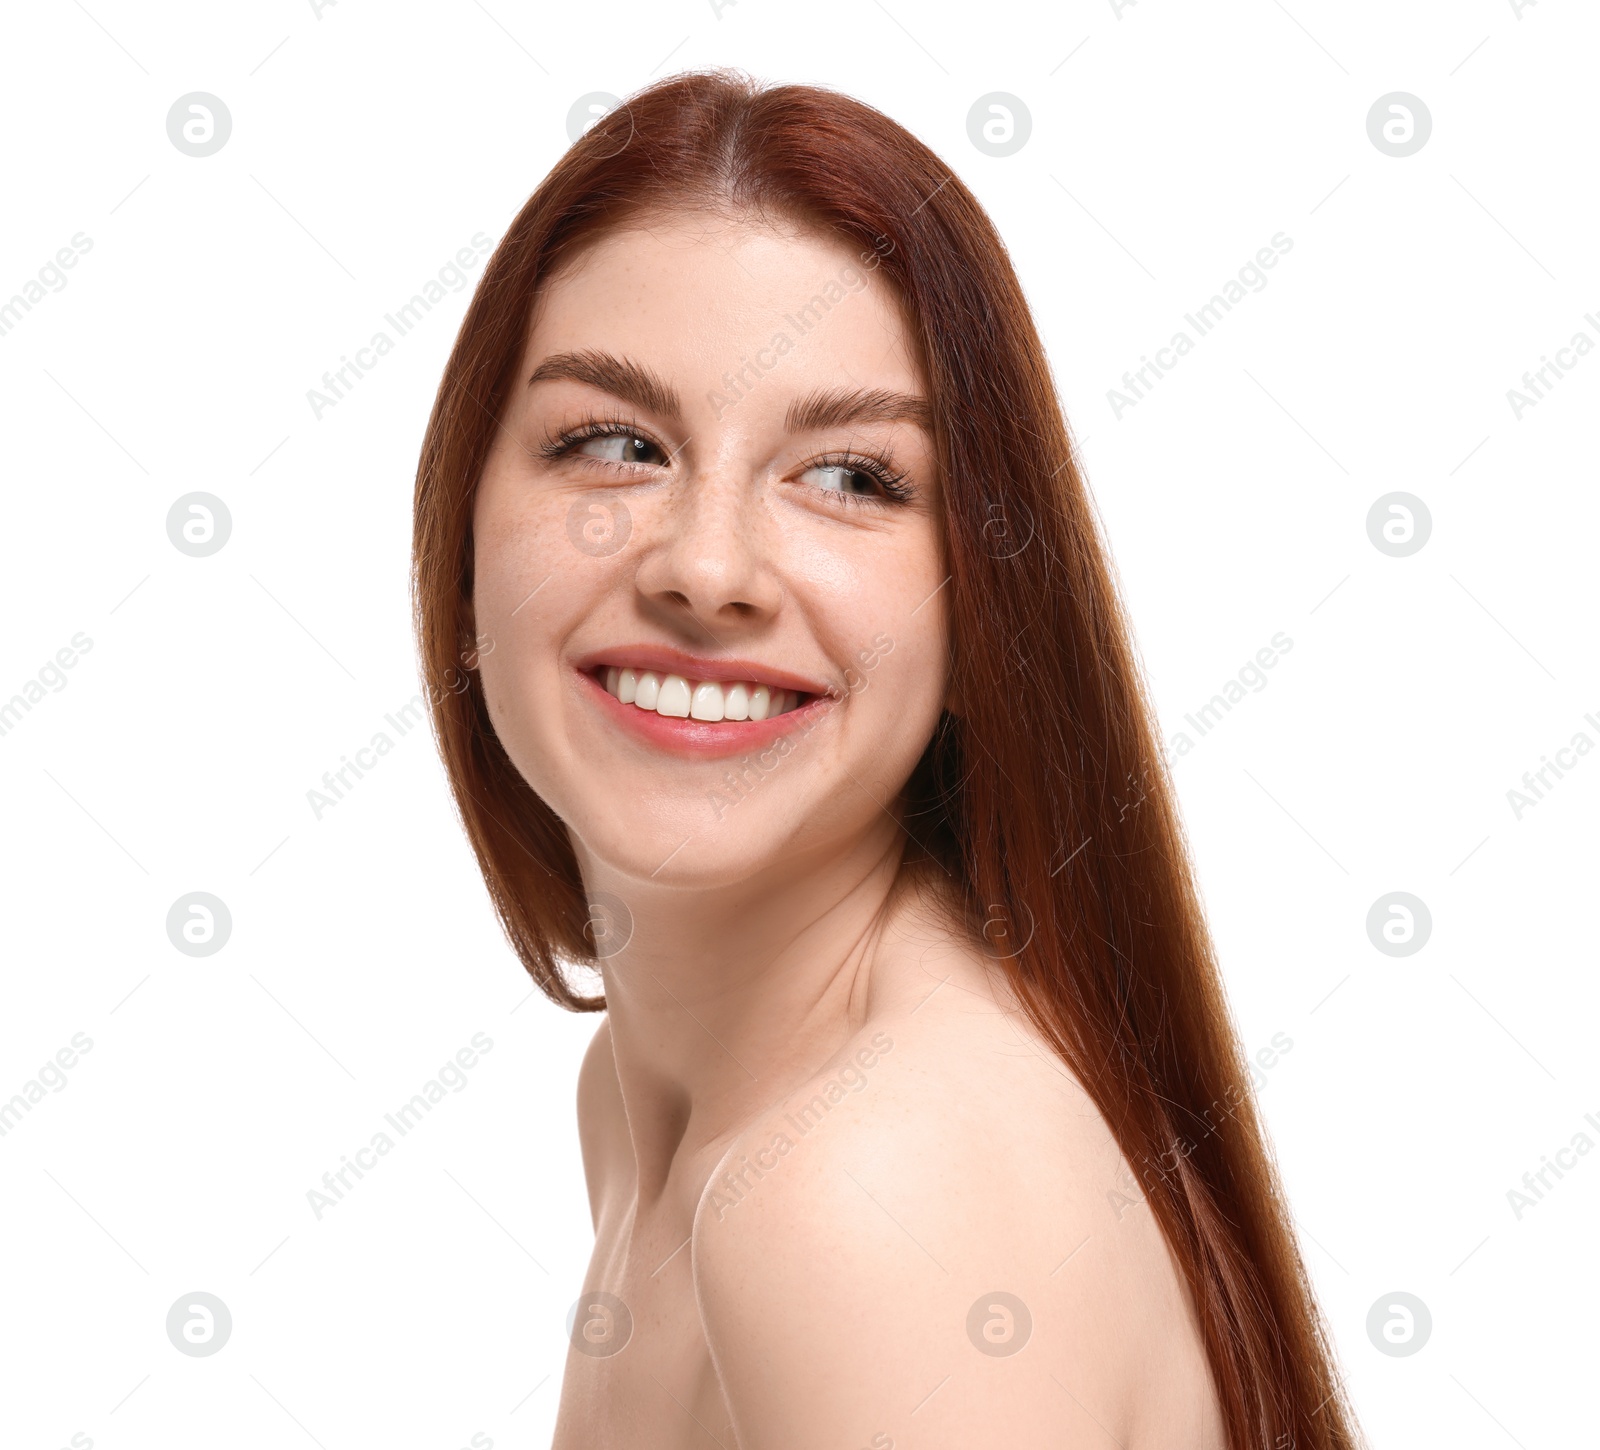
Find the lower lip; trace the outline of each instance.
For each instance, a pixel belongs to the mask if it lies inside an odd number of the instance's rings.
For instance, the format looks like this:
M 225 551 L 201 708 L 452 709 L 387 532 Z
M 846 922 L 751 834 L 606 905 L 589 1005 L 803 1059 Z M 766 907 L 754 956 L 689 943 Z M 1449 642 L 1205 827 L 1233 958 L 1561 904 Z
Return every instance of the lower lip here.
M 685 756 L 714 759 L 741 755 L 764 748 L 785 734 L 810 729 L 830 702 L 820 695 L 786 714 L 760 721 L 710 723 L 689 718 L 668 717 L 619 700 L 589 673 L 577 671 L 583 686 L 601 710 L 635 738 L 656 748 Z

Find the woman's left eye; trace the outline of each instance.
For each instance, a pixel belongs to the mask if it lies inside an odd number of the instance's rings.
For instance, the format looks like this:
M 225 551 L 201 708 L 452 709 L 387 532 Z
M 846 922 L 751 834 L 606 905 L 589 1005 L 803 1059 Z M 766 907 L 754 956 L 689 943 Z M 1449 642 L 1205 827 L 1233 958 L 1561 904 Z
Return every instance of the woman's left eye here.
M 814 482 L 821 489 L 848 494 L 874 494 L 882 491 L 878 480 L 868 472 L 837 464 L 815 466 L 805 471 L 800 478 Z
M 587 439 L 580 443 L 575 451 L 584 455 L 612 462 L 652 464 L 666 462 L 665 455 L 659 446 L 647 439 L 629 434 L 611 434 Z

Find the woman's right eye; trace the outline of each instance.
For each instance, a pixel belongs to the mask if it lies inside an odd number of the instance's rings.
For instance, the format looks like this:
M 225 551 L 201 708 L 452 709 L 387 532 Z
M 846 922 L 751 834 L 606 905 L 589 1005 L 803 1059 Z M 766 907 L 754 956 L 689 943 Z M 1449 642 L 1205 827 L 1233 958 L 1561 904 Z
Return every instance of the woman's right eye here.
M 575 451 L 583 455 L 614 462 L 649 464 L 666 463 L 666 457 L 660 447 L 649 440 L 630 434 L 610 434 L 587 439 L 578 444 Z

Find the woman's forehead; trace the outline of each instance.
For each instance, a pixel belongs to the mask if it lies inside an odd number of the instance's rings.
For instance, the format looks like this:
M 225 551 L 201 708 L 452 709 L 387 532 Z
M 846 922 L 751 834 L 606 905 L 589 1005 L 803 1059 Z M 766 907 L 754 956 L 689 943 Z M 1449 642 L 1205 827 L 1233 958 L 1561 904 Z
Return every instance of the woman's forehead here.
M 647 226 L 631 226 L 605 234 L 545 282 L 533 316 L 527 351 L 528 373 L 550 354 L 590 347 L 648 362 L 656 370 L 703 377 L 708 388 L 725 373 L 755 366 L 777 383 L 773 359 L 784 358 L 782 388 L 799 392 L 849 381 L 858 387 L 921 391 L 913 343 L 896 292 L 876 269 L 877 256 L 841 235 L 718 214 L 675 213 Z

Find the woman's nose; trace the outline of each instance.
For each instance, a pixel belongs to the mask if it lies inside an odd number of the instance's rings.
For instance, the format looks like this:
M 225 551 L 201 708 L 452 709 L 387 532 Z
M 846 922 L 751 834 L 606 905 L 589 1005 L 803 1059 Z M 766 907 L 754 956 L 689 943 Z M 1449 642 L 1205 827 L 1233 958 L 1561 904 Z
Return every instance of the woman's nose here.
M 644 541 L 647 547 L 637 575 L 638 587 L 647 597 L 681 614 L 686 611 L 708 630 L 769 615 L 777 610 L 783 594 L 774 553 L 774 529 L 749 467 L 725 461 L 704 469 L 687 469 L 674 484 L 667 506 L 659 518 L 660 538 Z

